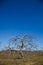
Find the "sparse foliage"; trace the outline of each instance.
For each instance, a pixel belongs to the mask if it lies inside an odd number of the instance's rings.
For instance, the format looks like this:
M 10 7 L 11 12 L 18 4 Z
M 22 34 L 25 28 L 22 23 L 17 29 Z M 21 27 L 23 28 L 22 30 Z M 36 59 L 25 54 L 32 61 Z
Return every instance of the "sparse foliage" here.
M 22 51 L 24 50 L 25 51 L 30 51 L 36 49 L 37 47 L 33 41 L 33 37 L 27 34 L 22 34 L 24 35 L 19 35 L 15 37 L 10 39 L 9 42 L 11 46 L 12 44 L 11 49 L 13 48 L 14 50 L 18 50 L 20 53 L 21 57 L 25 58 L 24 57 L 24 55 Z

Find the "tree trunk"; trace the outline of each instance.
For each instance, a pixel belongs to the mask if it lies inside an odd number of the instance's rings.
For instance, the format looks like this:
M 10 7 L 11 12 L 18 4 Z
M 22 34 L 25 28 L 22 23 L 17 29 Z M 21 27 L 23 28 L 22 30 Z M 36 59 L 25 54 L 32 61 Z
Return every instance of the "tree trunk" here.
M 22 50 L 20 48 L 20 52 L 19 50 L 21 58 L 25 58 L 24 57 Z

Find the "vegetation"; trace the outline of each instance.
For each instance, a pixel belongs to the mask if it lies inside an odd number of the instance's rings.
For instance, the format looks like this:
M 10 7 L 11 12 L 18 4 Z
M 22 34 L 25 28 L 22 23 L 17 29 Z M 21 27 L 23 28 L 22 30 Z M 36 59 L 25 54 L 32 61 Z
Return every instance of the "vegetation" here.
M 12 51 L 16 53 L 15 54 L 13 57 L 13 54 L 9 55 L 7 54 L 8 52 L 8 50 L 5 51 L 1 51 L 0 54 L 0 65 L 43 65 L 43 50 L 42 52 L 40 51 L 32 51 L 34 52 L 30 51 L 26 51 L 22 53 L 24 53 L 24 58 L 19 58 L 18 53 L 17 55 L 18 51 Z
M 8 44 L 5 48 L 5 50 L 0 51 L 0 65 L 43 65 L 43 51 L 39 51 L 37 50 L 37 46 L 34 42 L 33 40 L 34 40 L 32 36 L 30 36 L 27 34 L 22 34 L 24 35 L 20 35 L 12 38 L 8 41 Z M 0 44 L 1 44 L 1 43 L 0 42 Z
M 9 50 L 9 54 L 11 54 L 11 50 L 13 49 L 14 50 L 18 50 L 21 57 L 21 58 L 25 58 L 24 57 L 23 51 L 25 50 L 26 51 L 30 51 L 36 49 L 37 49 L 37 47 L 33 40 L 33 37 L 27 34 L 22 34 L 24 35 L 19 35 L 10 39 L 8 45 L 8 47 L 7 47 Z M 14 56 L 14 53 L 13 54 Z

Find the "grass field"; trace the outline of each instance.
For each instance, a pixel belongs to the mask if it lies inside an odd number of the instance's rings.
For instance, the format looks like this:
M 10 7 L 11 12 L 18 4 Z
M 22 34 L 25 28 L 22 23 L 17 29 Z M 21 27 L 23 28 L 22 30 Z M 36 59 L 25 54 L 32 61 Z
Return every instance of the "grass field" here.
M 26 55 L 26 53 L 24 58 L 20 58 L 19 59 L 18 54 L 17 54 L 12 55 L 11 53 L 11 55 L 3 53 L 4 54 L 0 54 L 0 65 L 43 65 L 43 55 L 38 55 L 40 54 L 35 55 L 31 54 L 32 55 Z

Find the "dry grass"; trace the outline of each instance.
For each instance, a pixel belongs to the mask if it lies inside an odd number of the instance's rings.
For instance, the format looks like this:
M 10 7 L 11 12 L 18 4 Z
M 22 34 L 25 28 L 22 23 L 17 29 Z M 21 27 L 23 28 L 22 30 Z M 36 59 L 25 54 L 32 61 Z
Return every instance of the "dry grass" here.
M 12 55 L 0 54 L 0 65 L 43 65 L 43 55 L 34 55 L 36 56 L 32 55 L 25 55 L 27 56 L 23 59 L 18 57 L 18 54 L 14 55 L 15 56 Z

